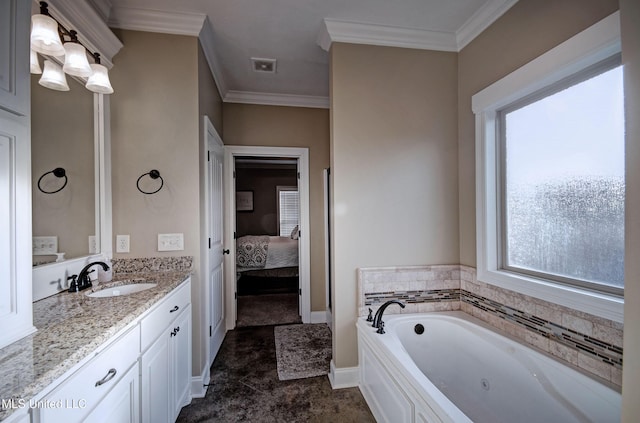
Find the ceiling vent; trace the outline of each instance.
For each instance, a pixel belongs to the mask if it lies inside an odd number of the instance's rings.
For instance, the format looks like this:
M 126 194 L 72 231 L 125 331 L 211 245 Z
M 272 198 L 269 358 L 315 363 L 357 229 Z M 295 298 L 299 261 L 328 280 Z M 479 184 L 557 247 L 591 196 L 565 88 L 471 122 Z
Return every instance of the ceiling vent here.
M 255 58 L 251 58 L 252 65 L 253 71 L 257 72 L 266 73 L 276 73 L 276 59 Z

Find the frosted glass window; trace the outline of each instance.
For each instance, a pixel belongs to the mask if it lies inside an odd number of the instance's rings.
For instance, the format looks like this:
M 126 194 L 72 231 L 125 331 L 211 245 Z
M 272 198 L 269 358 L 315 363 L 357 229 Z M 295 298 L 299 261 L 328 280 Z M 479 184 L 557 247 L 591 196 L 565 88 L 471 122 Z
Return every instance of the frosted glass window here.
M 619 292 L 624 285 L 624 204 L 625 200 L 623 82 L 622 67 L 609 68 L 593 76 L 591 72 L 578 83 L 565 83 L 552 94 L 514 106 L 501 112 L 500 123 L 502 127 L 502 214 L 502 252 L 503 268 L 588 287 L 595 287 L 611 292 Z
M 277 186 L 278 202 L 279 234 L 279 235 L 285 237 L 289 237 L 294 229 L 299 223 L 299 195 L 297 187 L 289 187 Z

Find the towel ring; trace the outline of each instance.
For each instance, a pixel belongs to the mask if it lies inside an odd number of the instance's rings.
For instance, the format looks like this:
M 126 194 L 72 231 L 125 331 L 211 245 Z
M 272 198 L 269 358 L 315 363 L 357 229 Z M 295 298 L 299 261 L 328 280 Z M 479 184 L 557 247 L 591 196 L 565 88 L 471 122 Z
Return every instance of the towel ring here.
M 137 188 L 141 193 L 149 195 L 150 194 L 154 194 L 158 192 L 162 189 L 164 182 L 158 170 L 153 169 L 153 170 L 140 176 L 136 182 Z M 160 182 L 160 186 L 157 190 L 150 192 L 145 191 L 140 188 L 139 183 L 142 178 L 148 174 L 150 178 L 154 180 L 159 178 L 161 183 Z
M 37 183 L 38 189 L 42 192 L 46 194 L 53 194 L 58 192 L 65 188 L 68 182 L 68 179 L 64 168 L 56 168 L 53 170 L 45 173 L 39 178 Z M 44 190 L 41 186 L 41 182 L 44 177 L 49 174 L 52 174 L 58 178 L 64 178 L 64 184 L 58 189 L 54 191 L 48 191 Z

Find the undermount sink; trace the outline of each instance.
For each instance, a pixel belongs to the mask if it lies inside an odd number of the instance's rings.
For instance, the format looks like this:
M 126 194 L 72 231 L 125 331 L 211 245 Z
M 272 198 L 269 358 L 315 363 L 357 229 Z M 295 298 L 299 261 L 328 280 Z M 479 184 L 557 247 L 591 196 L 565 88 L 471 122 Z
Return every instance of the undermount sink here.
M 101 298 L 119 296 L 127 295 L 143 291 L 157 286 L 157 283 L 132 283 L 130 284 L 122 285 L 101 289 L 97 291 L 90 293 L 86 294 L 87 296 L 95 298 Z

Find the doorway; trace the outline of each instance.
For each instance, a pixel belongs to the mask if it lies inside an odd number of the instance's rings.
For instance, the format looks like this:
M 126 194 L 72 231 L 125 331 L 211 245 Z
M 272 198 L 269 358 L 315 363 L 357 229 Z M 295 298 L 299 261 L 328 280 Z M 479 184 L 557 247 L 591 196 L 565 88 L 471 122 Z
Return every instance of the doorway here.
M 243 273 L 252 266 L 259 269 L 260 253 L 255 261 L 244 253 L 243 247 L 246 242 L 267 242 L 263 239 L 240 239 L 247 235 L 261 237 L 277 234 L 280 242 L 295 238 L 295 248 L 297 252 L 297 301 L 300 318 L 303 323 L 310 323 L 310 253 L 309 226 L 309 199 L 308 148 L 230 146 L 225 146 L 225 244 L 230 251 L 225 264 L 226 287 L 225 304 L 227 329 L 234 329 L 238 318 L 238 296 L 240 287 L 238 282 Z M 280 185 L 273 193 L 267 193 L 273 200 L 280 199 L 285 202 L 295 197 L 297 201 L 297 224 L 292 227 L 286 216 L 279 216 L 280 213 L 286 213 L 291 210 L 285 207 L 276 208 L 277 217 L 271 216 L 271 223 L 266 223 L 258 214 L 256 209 L 259 198 L 256 192 L 239 185 L 236 190 L 238 172 L 237 165 L 247 168 L 250 162 L 258 163 L 269 162 L 271 166 L 293 167 L 296 180 L 296 184 L 289 183 Z M 285 272 L 291 271 L 289 263 L 267 262 L 265 266 L 276 270 L 283 268 Z M 289 247 L 279 243 L 271 247 L 272 252 Z M 266 259 L 269 252 L 269 245 L 262 256 Z M 291 290 L 286 284 L 278 289 Z M 242 218 L 251 214 L 255 215 L 246 219 Z M 294 197 L 293 188 L 298 189 Z M 247 250 L 254 250 L 252 246 Z

